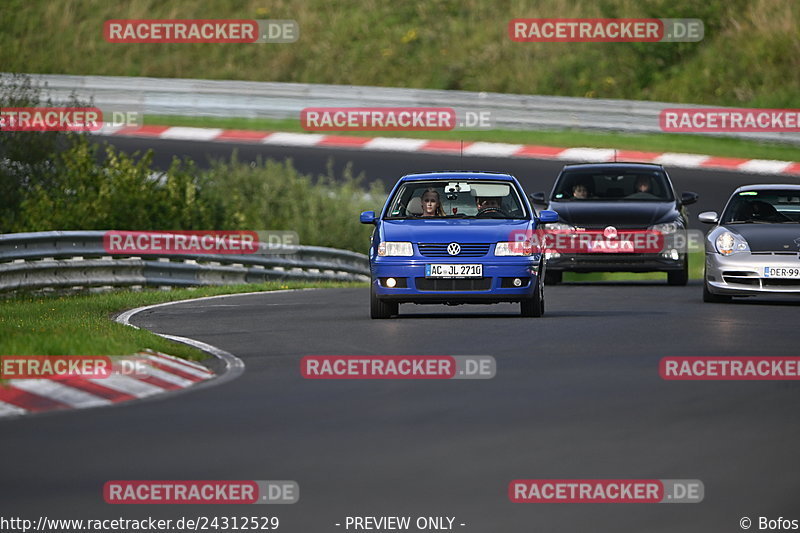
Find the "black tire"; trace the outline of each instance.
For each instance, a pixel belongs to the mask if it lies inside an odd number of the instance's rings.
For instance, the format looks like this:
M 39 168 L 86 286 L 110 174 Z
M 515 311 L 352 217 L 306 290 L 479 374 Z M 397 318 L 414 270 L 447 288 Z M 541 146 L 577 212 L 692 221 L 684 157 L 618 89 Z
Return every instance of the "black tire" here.
M 667 271 L 667 279 L 668 285 L 675 286 L 683 286 L 687 285 L 689 276 L 689 268 L 688 255 L 684 257 L 684 262 L 682 270 L 678 271 Z
M 374 288 L 374 282 L 371 286 L 370 297 L 370 315 L 372 319 L 387 319 L 394 315 L 398 314 L 400 304 L 391 302 L 386 302 L 377 297 Z
M 544 281 L 546 285 L 554 285 L 558 284 L 562 282 L 563 275 L 563 271 L 549 271 L 545 270 L 545 277 Z
M 543 317 L 545 308 L 544 291 L 544 282 L 540 276 L 537 276 L 537 286 L 534 292 L 534 297 L 520 301 L 520 308 L 521 316 L 526 317 Z
M 703 292 L 703 301 L 707 303 L 729 303 L 733 300 L 731 296 L 714 294 L 709 291 L 707 283 L 704 275 Z

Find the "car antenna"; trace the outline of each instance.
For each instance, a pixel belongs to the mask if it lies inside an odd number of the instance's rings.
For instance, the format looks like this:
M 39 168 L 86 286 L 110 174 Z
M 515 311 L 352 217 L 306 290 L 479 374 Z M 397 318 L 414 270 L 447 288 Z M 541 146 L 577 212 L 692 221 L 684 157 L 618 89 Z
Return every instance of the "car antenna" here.
M 618 150 L 614 149 L 614 161 L 616 164 L 617 160 L 617 151 Z
M 463 170 L 463 146 L 464 142 L 462 138 L 460 146 L 460 164 Z

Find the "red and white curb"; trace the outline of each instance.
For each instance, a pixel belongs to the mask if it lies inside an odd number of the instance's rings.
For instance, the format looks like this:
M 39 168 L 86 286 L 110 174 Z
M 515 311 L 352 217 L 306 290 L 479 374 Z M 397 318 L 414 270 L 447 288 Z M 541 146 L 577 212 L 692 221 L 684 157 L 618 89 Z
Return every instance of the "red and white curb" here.
M 186 388 L 215 377 L 215 373 L 200 364 L 154 351 L 144 351 L 135 355 L 136 364 L 136 375 L 116 373 L 103 378 L 29 379 L 10 379 L 4 386 L 0 386 L 0 418 L 57 410 L 101 407 L 152 396 Z
M 463 152 L 463 156 L 560 160 L 567 162 L 593 162 L 632 161 L 656 163 L 671 167 L 727 170 L 742 173 L 800 175 L 800 162 L 720 157 L 694 154 L 607 149 L 603 148 L 571 148 L 486 142 L 465 142 L 449 140 L 431 140 L 408 138 L 346 136 L 312 133 L 269 132 L 246 130 L 230 130 L 215 128 L 152 126 L 134 127 L 105 126 L 95 133 L 105 135 L 200 141 L 247 143 L 287 146 L 337 148 L 341 149 L 449 154 L 458 154 Z
M 237 378 L 244 373 L 244 362 L 233 354 L 201 341 L 185 337 L 153 332 L 164 338 L 192 346 L 213 356 L 221 362 L 222 368 L 216 373 L 197 363 L 154 351 L 147 351 L 137 354 L 137 375 L 113 375 L 109 377 L 96 379 L 61 379 L 57 380 L 41 379 L 12 380 L 0 385 L 0 419 L 16 417 L 46 412 L 120 405 L 127 401 L 157 398 L 210 386 L 220 385 Z M 118 323 L 140 329 L 129 322 L 136 314 L 161 307 L 183 303 L 265 293 L 261 292 L 250 292 L 179 300 L 135 308 L 122 313 L 115 318 Z M 291 290 L 279 290 L 266 293 L 283 293 Z M 143 372 L 138 371 L 143 366 Z

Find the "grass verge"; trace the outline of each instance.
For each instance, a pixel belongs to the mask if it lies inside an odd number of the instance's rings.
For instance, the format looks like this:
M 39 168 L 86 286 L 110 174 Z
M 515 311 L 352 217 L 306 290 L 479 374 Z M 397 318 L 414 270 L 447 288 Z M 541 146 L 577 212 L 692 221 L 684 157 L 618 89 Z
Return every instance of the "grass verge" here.
M 797 108 L 800 94 L 800 4 L 795 0 L 561 0 L 519 1 L 439 0 L 411 2 L 292 0 L 192 0 L 111 2 L 99 0 L 3 0 L 3 29 L 0 33 L 0 63 L 5 71 L 22 72 L 220 79 L 343 84 L 478 91 L 703 103 L 715 106 Z M 299 24 L 299 41 L 287 44 L 214 44 L 206 43 L 140 44 L 107 42 L 103 35 L 104 22 L 110 19 L 294 19 Z M 695 18 L 704 22 L 703 40 L 690 43 L 633 42 L 514 42 L 508 32 L 510 20 L 529 17 L 592 18 Z
M 671 152 L 701 154 L 723 157 L 800 161 L 800 146 L 786 144 L 757 142 L 725 137 L 715 137 L 681 134 L 632 134 L 601 132 L 589 132 L 578 130 L 539 131 L 519 130 L 491 130 L 475 131 L 460 130 L 456 131 L 392 132 L 332 132 L 336 135 L 363 136 L 382 136 L 527 144 L 563 147 L 586 147 L 657 152 Z M 180 126 L 307 133 L 296 119 L 259 119 L 235 118 L 194 117 L 163 115 L 150 115 L 145 117 L 145 123 L 151 125 Z
M 48 295 L 21 295 L 0 301 L 0 354 L 15 355 L 127 355 L 149 348 L 187 359 L 201 360 L 207 357 L 205 353 L 185 345 L 166 340 L 148 331 L 125 326 L 112 320 L 112 315 L 131 308 L 184 299 L 225 294 L 286 289 L 362 286 L 366 284 L 331 282 L 318 283 L 277 281 L 259 284 L 205 287 L 190 289 L 130 291 L 124 290 L 98 294 Z

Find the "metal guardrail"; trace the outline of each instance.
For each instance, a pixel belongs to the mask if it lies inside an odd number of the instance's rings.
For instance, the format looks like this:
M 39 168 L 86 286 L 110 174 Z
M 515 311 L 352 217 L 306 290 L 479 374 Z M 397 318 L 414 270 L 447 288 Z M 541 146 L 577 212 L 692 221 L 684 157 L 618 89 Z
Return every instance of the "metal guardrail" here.
M 273 248 L 267 253 L 237 255 L 219 254 L 168 254 L 133 256 L 107 254 L 103 244 L 104 231 L 51 231 L 47 232 L 4 234 L 0 235 L 0 291 L 44 288 L 162 286 L 177 287 L 255 283 L 277 280 L 336 281 L 363 281 L 369 279 L 369 264 L 366 255 L 348 251 L 314 246 L 299 246 L 285 247 L 280 254 Z
M 466 112 L 490 111 L 493 127 L 500 129 L 570 129 L 660 133 L 659 114 L 665 108 L 697 108 L 710 106 L 643 101 L 526 95 L 477 92 L 314 84 L 159 78 L 55 75 L 32 75 L 33 79 L 48 85 L 45 94 L 55 101 L 66 101 L 73 91 L 82 100 L 94 99 L 94 104 L 103 109 L 134 111 L 146 114 L 257 118 L 298 118 L 302 109 L 308 107 L 430 106 L 454 108 L 460 118 Z M 714 134 L 757 140 L 775 141 L 800 144 L 800 133 L 749 132 L 741 133 Z

